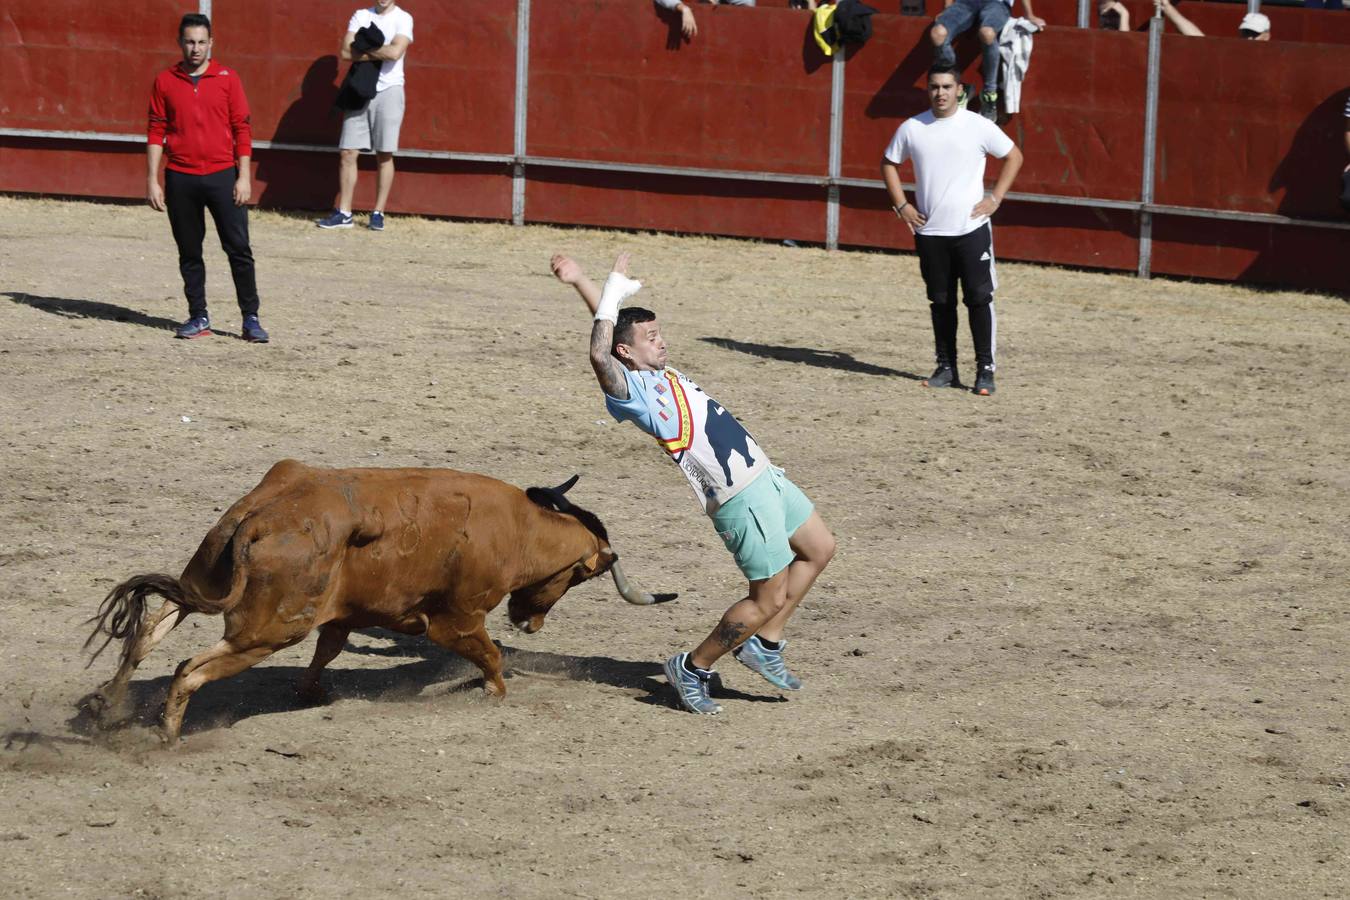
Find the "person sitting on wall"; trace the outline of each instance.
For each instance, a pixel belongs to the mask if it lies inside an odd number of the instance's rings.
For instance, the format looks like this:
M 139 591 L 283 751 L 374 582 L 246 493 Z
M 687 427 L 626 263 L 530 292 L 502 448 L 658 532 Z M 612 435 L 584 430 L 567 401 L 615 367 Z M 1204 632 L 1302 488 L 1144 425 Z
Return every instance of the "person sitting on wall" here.
M 1130 32 L 1130 17 L 1129 10 L 1117 0 L 1105 0 L 1099 7 L 1099 19 L 1100 27 L 1105 30 L 1115 30 L 1123 32 Z
M 1241 20 L 1238 28 L 1239 36 L 1247 40 L 1266 41 L 1271 40 L 1271 25 L 1268 17 L 1260 13 L 1247 13 Z M 1205 36 L 1203 31 L 1178 11 L 1169 0 L 1156 0 L 1160 9 L 1182 35 L 1189 36 Z
M 978 24 L 978 34 L 982 47 L 982 82 L 980 115 L 995 123 L 998 118 L 998 79 L 1000 58 L 999 37 L 1010 16 L 1014 0 L 944 0 L 945 8 L 935 19 L 930 31 L 930 39 L 935 50 L 934 64 L 943 67 L 956 67 L 956 57 L 951 41 Z M 1047 22 L 1034 14 L 1031 0 L 1022 0 L 1025 17 L 1040 29 L 1045 29 Z
M 692 40 L 697 34 L 697 26 L 691 6 L 682 0 L 654 0 L 657 6 L 679 12 L 681 16 L 681 32 L 686 40 Z M 739 6 L 755 6 L 756 0 L 704 0 L 714 6 L 720 4 Z
M 1350 162 L 1343 168 L 1341 202 L 1344 210 L 1350 213 Z M 1348 95 L 1344 112 L 1345 123 L 1344 138 L 1346 150 L 1350 155 L 1350 97 Z

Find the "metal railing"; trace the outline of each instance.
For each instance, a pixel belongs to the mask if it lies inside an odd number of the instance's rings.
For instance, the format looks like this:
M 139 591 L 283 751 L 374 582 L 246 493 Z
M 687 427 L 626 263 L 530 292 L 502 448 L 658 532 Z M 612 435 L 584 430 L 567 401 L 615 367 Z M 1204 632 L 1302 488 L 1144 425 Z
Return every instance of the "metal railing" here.
M 500 154 L 400 148 L 399 156 L 462 162 L 500 164 L 510 168 L 512 183 L 511 221 L 518 226 L 526 221 L 528 167 L 577 169 L 671 177 L 761 182 L 817 186 L 826 190 L 826 248 L 833 250 L 839 247 L 840 188 L 886 189 L 881 179 L 842 178 L 844 89 L 846 64 L 843 51 L 832 56 L 828 172 L 821 176 L 784 173 L 658 165 L 533 156 L 527 153 L 526 134 L 529 78 L 530 0 L 518 0 L 515 101 L 512 154 Z M 1143 171 L 1139 200 L 1117 200 L 1009 191 L 1007 198 L 1017 202 L 1129 211 L 1139 215 L 1138 277 L 1147 278 L 1151 275 L 1153 218 L 1158 215 L 1201 218 L 1320 229 L 1350 230 L 1350 222 L 1295 218 L 1276 214 L 1158 204 L 1154 203 L 1162 21 L 1156 14 L 1149 23 Z M 0 127 L 0 136 L 61 140 L 144 143 L 145 135 Z M 261 149 L 332 153 L 334 146 L 254 140 L 253 145 Z M 1080 27 L 1085 26 L 1088 4 L 1083 2 L 1079 11 Z M 210 15 L 211 0 L 199 0 L 201 13 Z M 1259 0 L 1249 0 L 1250 8 L 1259 8 Z M 905 189 L 913 191 L 914 185 L 906 182 Z

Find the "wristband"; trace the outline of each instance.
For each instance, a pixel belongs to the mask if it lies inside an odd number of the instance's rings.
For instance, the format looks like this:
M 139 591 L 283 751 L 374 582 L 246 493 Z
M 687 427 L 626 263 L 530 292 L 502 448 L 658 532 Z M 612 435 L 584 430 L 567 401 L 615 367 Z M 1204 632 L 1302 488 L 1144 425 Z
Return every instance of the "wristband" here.
M 611 272 L 604 285 L 601 298 L 594 317 L 596 321 L 603 320 L 617 324 L 618 311 L 622 301 L 635 294 L 641 289 L 642 285 L 640 281 L 629 278 L 617 272 Z
M 892 207 L 897 216 L 900 216 L 902 212 L 910 203 L 906 200 L 898 206 L 893 205 Z

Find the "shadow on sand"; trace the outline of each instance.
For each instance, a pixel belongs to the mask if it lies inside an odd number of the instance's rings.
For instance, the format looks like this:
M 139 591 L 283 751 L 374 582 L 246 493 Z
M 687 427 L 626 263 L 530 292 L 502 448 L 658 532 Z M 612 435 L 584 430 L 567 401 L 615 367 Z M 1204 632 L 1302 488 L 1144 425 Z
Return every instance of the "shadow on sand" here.
M 450 694 L 482 688 L 483 680 L 476 666 L 422 638 L 377 630 L 365 633 L 387 642 L 379 645 L 348 645 L 343 652 L 409 660 L 389 668 L 329 668 L 323 676 L 329 703 L 347 699 L 361 699 L 381 702 L 408 702 L 417 699 L 431 685 L 445 681 Z M 182 731 L 183 736 L 211 731 L 257 716 L 290 712 L 312 706 L 294 691 L 304 666 L 269 666 L 265 664 L 203 687 L 191 699 Z M 673 701 L 658 662 L 650 661 L 626 661 L 604 656 L 574 656 L 522 650 L 497 643 L 503 653 L 504 677 L 533 676 L 603 684 L 638 693 L 637 702 L 669 707 Z M 154 726 L 172 678 L 163 676 L 147 680 L 133 680 L 128 689 L 128 703 L 133 715 L 122 725 Z M 89 710 L 86 697 L 80 701 L 77 714 L 67 723 L 74 734 L 92 738 L 102 732 Z M 785 702 L 780 696 L 749 694 L 723 687 L 718 680 L 712 693 L 721 699 L 755 702 Z
M 858 360 L 850 354 L 840 351 L 821 350 L 813 348 L 751 343 L 716 337 L 703 337 L 699 340 L 725 349 L 780 361 L 841 370 L 850 372 L 887 377 L 897 377 L 916 381 L 921 380 L 923 376 L 901 370 L 876 365 Z
M 179 322 L 164 317 L 151 315 L 135 310 L 102 301 L 42 296 L 13 291 L 7 291 L 0 294 L 15 303 L 26 305 L 44 312 L 70 319 L 95 319 L 122 322 L 154 329 L 171 331 L 179 326 Z M 211 330 L 215 335 L 238 338 L 242 336 L 222 329 L 213 324 Z

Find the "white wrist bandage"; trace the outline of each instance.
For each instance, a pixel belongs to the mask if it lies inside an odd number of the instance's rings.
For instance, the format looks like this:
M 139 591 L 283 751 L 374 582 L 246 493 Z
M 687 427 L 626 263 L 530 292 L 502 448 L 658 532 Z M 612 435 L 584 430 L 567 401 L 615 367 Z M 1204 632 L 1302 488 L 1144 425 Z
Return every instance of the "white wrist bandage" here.
M 601 298 L 595 316 L 595 320 L 605 320 L 616 324 L 620 305 L 623 301 L 635 294 L 641 289 L 642 285 L 640 281 L 629 278 L 617 272 L 611 272 L 604 285 Z

